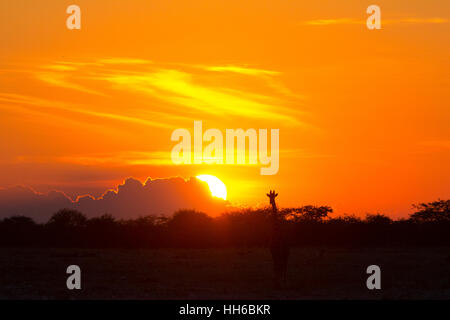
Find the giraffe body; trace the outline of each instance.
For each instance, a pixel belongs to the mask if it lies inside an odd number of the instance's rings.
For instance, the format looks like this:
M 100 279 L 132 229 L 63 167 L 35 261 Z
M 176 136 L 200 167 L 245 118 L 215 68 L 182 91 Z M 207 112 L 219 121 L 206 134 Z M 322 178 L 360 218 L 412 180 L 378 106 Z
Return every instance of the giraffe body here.
M 269 197 L 272 208 L 271 221 L 271 226 L 270 249 L 272 257 L 273 263 L 273 269 L 276 283 L 279 284 L 286 281 L 286 274 L 288 261 L 290 250 L 287 239 L 285 230 L 283 230 L 283 221 L 279 214 L 275 201 L 277 195 L 274 191 L 270 191 L 267 195 Z

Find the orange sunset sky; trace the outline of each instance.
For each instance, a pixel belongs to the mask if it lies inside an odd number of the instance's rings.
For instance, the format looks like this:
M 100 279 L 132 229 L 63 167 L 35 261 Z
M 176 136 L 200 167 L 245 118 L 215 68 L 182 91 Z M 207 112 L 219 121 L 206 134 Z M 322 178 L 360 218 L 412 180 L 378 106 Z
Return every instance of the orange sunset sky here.
M 216 175 L 228 187 L 228 200 L 235 205 L 257 205 L 267 202 L 265 195 L 269 188 L 278 190 L 280 206 L 331 205 L 337 214 L 379 212 L 398 217 L 411 213 L 411 204 L 448 197 L 450 193 L 450 2 L 433 0 L 345 1 L 255 0 L 94 0 L 54 1 L 0 0 L 0 188 L 23 184 L 41 192 L 60 190 L 75 199 L 78 195 L 89 194 L 99 198 L 106 189 L 114 188 L 129 176 L 142 180 L 178 176 L 186 178 L 200 174 Z M 169 139 L 175 128 L 193 129 L 193 120 L 202 120 L 204 128 L 280 129 L 280 171 L 274 176 L 260 176 L 260 165 L 173 165 L 169 154 L 175 143 Z M 74 3 L 81 7 L 82 30 L 67 30 L 66 25 L 66 7 Z M 382 30 L 368 30 L 366 8 L 373 3 L 381 7 Z

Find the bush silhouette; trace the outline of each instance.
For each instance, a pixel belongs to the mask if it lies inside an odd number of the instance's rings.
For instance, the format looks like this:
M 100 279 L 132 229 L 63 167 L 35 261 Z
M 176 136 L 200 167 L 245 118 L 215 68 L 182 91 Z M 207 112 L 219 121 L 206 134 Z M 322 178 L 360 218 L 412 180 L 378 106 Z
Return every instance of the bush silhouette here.
M 86 226 L 87 220 L 86 216 L 80 212 L 76 210 L 66 209 L 66 208 L 60 210 L 51 216 L 51 217 L 47 224 L 52 227 L 63 228 L 78 228 Z
M 423 203 L 412 205 L 417 211 L 413 213 L 410 217 L 413 220 L 419 222 L 433 222 L 446 221 L 450 221 L 450 200 L 440 200 L 428 203 Z
M 35 223 L 33 219 L 25 216 L 11 216 L 13 217 L 6 218 L 0 222 L 0 245 L 4 246 L 8 245 L 19 246 L 30 244 L 30 239 L 34 239 L 39 238 L 40 234 L 41 226 Z
M 192 210 L 180 210 L 175 212 L 172 218 L 167 223 L 167 228 L 171 241 L 179 244 L 184 247 L 201 247 L 211 245 L 214 241 L 214 223 L 213 219 L 205 213 Z
M 291 220 L 295 222 L 305 221 L 314 222 L 320 222 L 327 218 L 329 213 L 333 212 L 332 208 L 327 206 L 316 206 L 308 205 L 303 207 L 293 208 L 287 208 L 282 210 L 282 214 L 286 216 L 286 219 Z
M 89 247 L 120 247 L 133 248 L 168 247 L 243 247 L 268 246 L 270 239 L 270 214 L 272 209 L 267 208 L 255 209 L 247 208 L 226 213 L 213 218 L 204 213 L 193 210 L 179 210 L 170 217 L 145 216 L 136 219 L 118 220 L 108 214 L 88 219 L 81 212 L 66 208 L 58 211 L 44 224 L 37 224 L 31 218 L 24 216 L 14 216 L 0 220 L 0 246 Z M 438 200 L 433 202 L 415 205 L 416 211 L 407 219 L 394 220 L 382 214 L 370 214 L 363 218 L 349 215 L 337 217 L 329 217 L 333 209 L 327 206 L 309 206 L 279 209 L 286 222 L 286 235 L 291 245 L 296 246 L 315 245 L 365 246 L 390 245 L 450 245 L 450 217 L 449 208 L 450 200 Z

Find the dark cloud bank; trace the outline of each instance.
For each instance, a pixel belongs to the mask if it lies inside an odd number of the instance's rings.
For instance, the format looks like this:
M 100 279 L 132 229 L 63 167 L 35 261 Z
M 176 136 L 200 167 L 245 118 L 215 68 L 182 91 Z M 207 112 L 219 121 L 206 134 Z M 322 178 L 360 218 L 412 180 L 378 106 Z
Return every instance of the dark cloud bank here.
M 36 221 L 41 222 L 47 221 L 51 215 L 61 208 L 70 208 L 79 210 L 89 217 L 97 216 L 107 213 L 111 214 L 117 218 L 134 218 L 146 215 L 170 215 L 178 209 L 195 209 L 214 215 L 224 211 L 228 203 L 224 200 L 212 197 L 207 184 L 195 178 L 191 178 L 187 181 L 181 178 L 157 179 L 153 180 L 149 178 L 144 184 L 133 178 L 129 178 L 115 190 L 107 190 L 102 197 L 96 199 L 89 195 L 80 197 L 75 202 L 61 191 L 53 191 L 45 194 L 37 192 L 30 188 L 21 186 L 0 189 L 0 218 L 16 215 L 23 215 L 31 217 Z

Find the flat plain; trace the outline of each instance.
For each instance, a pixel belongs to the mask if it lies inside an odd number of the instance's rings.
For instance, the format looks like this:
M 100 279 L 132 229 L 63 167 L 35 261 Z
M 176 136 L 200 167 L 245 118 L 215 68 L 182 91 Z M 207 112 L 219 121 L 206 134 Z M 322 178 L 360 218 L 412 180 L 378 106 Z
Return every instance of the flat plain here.
M 206 249 L 59 249 L 37 248 L 0 248 L 0 299 L 450 299 L 450 248 L 415 248 L 409 247 L 373 248 L 305 247 L 291 249 L 287 283 L 281 287 L 275 286 L 272 279 L 272 266 L 269 251 L 264 248 Z M 70 265 L 77 265 L 81 268 L 82 290 L 68 290 L 66 286 L 66 268 Z M 366 286 L 366 267 L 373 264 L 381 266 L 381 290 L 368 290 Z

